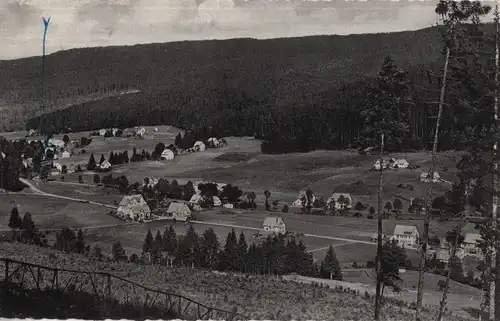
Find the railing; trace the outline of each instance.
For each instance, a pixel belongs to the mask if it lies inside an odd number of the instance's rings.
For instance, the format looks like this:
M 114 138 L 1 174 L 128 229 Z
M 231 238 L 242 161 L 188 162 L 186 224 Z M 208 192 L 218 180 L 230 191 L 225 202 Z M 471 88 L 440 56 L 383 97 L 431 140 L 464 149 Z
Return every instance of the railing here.
M 89 293 L 102 302 L 114 301 L 123 305 L 131 304 L 145 308 L 154 308 L 174 312 L 178 318 L 189 320 L 204 320 L 215 319 L 232 321 L 241 320 L 249 320 L 249 318 L 236 312 L 236 308 L 230 311 L 206 306 L 181 295 L 169 293 L 164 291 L 152 289 L 134 282 L 106 272 L 95 272 L 56 268 L 4 258 L 0 258 L 0 272 L 3 276 L 2 289 L 8 284 L 17 284 L 28 290 L 55 290 L 65 292 L 77 291 Z M 103 317 L 112 316 L 113 307 L 108 305 L 103 308 Z

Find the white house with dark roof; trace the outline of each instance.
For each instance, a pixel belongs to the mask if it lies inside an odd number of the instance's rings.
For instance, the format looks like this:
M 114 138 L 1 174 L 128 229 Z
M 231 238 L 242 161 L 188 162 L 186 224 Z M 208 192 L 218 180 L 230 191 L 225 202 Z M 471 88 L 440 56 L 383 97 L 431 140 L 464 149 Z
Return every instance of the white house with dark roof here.
M 464 252 L 464 256 L 473 257 L 477 259 L 484 259 L 484 256 L 481 249 L 480 249 L 478 245 L 482 238 L 480 234 L 476 232 L 472 232 L 470 233 L 466 233 L 465 236 L 463 244 Z
M 214 196 L 212 197 L 213 201 L 213 206 L 215 207 L 222 206 L 222 204 L 221 200 L 218 196 Z
M 284 222 L 282 218 L 278 217 L 266 217 L 263 223 L 263 229 L 266 231 L 272 232 L 277 234 L 282 233 L 280 234 L 285 234 L 286 232 L 286 227 Z
M 175 155 L 173 151 L 169 149 L 165 149 L 162 153 L 160 157 L 163 160 L 173 160 L 175 156 Z
M 193 195 L 189 201 L 189 203 L 191 207 L 194 211 L 199 211 L 203 208 L 201 208 L 201 204 L 203 203 L 203 197 L 199 194 L 193 194 Z
M 390 240 L 395 240 L 398 245 L 405 248 L 414 248 L 418 246 L 419 233 L 417 227 L 415 226 L 400 225 L 396 225 L 394 229 L 394 233 Z
M 432 182 L 435 183 L 439 182 L 441 180 L 440 176 L 438 172 L 434 172 L 434 175 L 428 175 L 430 174 L 426 172 L 422 172 L 420 176 L 420 181 L 425 182 L 429 182 L 432 177 Z
M 183 203 L 177 202 L 171 202 L 168 207 L 165 218 L 174 219 L 180 221 L 185 221 L 191 218 L 191 211 L 187 205 Z
M 205 144 L 201 141 L 196 141 L 192 148 L 193 150 L 198 151 L 205 151 L 206 149 L 206 148 Z
M 132 195 L 128 195 L 124 196 L 118 207 L 117 214 L 118 217 L 125 220 L 133 220 L 141 222 L 145 220 L 149 220 L 151 217 L 151 211 L 149 206 L 142 196 L 141 194 L 136 194 Z

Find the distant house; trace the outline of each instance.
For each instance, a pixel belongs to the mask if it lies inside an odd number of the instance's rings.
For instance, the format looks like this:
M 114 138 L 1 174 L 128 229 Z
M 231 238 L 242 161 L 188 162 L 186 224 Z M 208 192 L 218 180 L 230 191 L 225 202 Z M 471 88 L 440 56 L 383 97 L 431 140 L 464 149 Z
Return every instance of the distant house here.
M 393 168 L 400 168 L 405 169 L 409 167 L 409 162 L 405 159 L 397 159 L 392 165 Z
M 449 260 L 451 256 L 451 248 L 450 243 L 444 238 L 440 238 L 440 243 L 435 253 L 436 257 L 436 259 L 442 262 L 447 263 L 448 263 Z M 461 248 L 457 249 L 456 255 L 459 259 L 463 259 L 465 254 L 463 247 L 459 247 Z
M 112 168 L 112 166 L 110 162 L 106 160 L 101 164 L 99 166 L 99 170 L 102 171 L 110 171 Z
M 156 132 L 158 132 L 158 128 L 156 126 L 153 131 Z
M 118 128 L 113 128 L 112 130 L 112 134 L 114 137 L 119 130 Z
M 56 168 L 58 172 L 62 172 L 62 165 L 58 163 L 53 163 L 54 168 Z
M 48 146 L 51 147 L 61 148 L 65 146 L 65 144 L 63 140 L 61 140 L 52 138 L 48 140 Z
M 146 134 L 146 129 L 143 127 L 142 127 L 137 131 L 137 135 L 141 137 L 144 136 L 145 132 Z
M 70 158 L 71 154 L 67 151 L 63 151 L 65 152 L 62 152 L 61 157 L 62 159 L 66 158 Z
M 396 225 L 394 229 L 394 233 L 390 240 L 395 240 L 398 245 L 405 248 L 409 247 L 414 248 L 418 245 L 419 234 L 418 230 L 416 226 Z
M 119 207 L 117 211 L 117 216 L 122 219 L 127 220 L 132 220 L 142 222 L 146 220 L 150 219 L 151 213 L 150 208 L 147 203 L 144 199 L 139 193 L 134 195 L 130 195 L 124 196 L 122 200 L 119 204 Z
M 213 196 L 213 204 L 214 202 L 213 206 L 217 207 L 222 205 L 222 203 L 219 197 L 217 196 Z
M 390 161 L 391 160 L 387 160 L 383 159 L 383 163 L 382 161 L 383 167 L 384 169 L 389 167 Z M 373 169 L 378 170 L 380 170 L 380 160 L 377 160 L 373 166 Z
M 279 233 L 284 234 L 286 233 L 286 229 L 285 224 L 282 218 L 278 217 L 266 217 L 263 223 L 263 228 L 266 232 L 267 231 L 279 234 Z
M 99 132 L 100 137 L 101 136 L 105 136 L 106 132 L 107 132 L 106 129 L 100 129 Z
M 464 255 L 466 256 L 473 257 L 478 259 L 482 259 L 485 257 L 484 256 L 481 250 L 478 246 L 480 240 L 482 239 L 480 234 L 478 233 L 466 233 L 465 236 L 463 244 L 464 248 Z
M 293 207 L 302 207 L 302 199 L 303 197 L 306 201 L 305 206 L 307 206 L 307 192 L 305 191 L 300 191 L 299 194 L 299 196 L 292 204 Z M 311 199 L 311 205 L 315 202 L 316 198 L 315 194 L 313 192 Z
M 422 172 L 420 176 L 420 180 L 423 182 L 428 182 L 430 181 L 430 177 L 428 177 L 433 175 L 428 175 L 430 174 L 426 172 Z M 434 172 L 434 174 L 432 178 L 432 182 L 435 183 L 439 182 L 440 180 L 440 176 L 438 172 Z
M 212 147 L 216 148 L 220 146 L 220 144 L 217 138 L 213 137 L 212 137 L 208 139 L 208 144 Z
M 160 157 L 163 160 L 173 160 L 175 156 L 173 151 L 169 149 L 165 149 L 162 153 Z
M 191 198 L 189 202 L 194 211 L 199 211 L 201 210 L 201 206 L 203 202 L 203 198 L 202 196 L 198 194 L 194 194 Z
M 153 177 L 153 176 L 151 177 L 146 177 L 148 178 L 148 182 L 147 186 L 151 188 L 153 188 L 158 184 L 159 180 L 157 177 Z M 143 185 L 145 186 L 146 184 L 144 183 Z
M 192 148 L 192 149 L 196 151 L 205 151 L 206 149 L 206 148 L 205 144 L 201 141 L 196 141 Z
M 168 218 L 181 221 L 185 221 L 190 219 L 191 217 L 191 211 L 187 205 L 183 203 L 177 202 L 171 202 L 166 212 L 166 218 Z
M 233 209 L 234 207 L 234 205 L 229 203 L 225 203 L 227 204 L 223 204 L 223 207 L 229 209 Z
M 350 193 L 333 193 L 327 200 L 326 205 L 330 204 L 333 200 L 335 203 L 335 208 L 340 210 L 341 209 L 348 209 L 352 208 L 353 199 Z M 338 200 L 340 199 L 341 201 Z

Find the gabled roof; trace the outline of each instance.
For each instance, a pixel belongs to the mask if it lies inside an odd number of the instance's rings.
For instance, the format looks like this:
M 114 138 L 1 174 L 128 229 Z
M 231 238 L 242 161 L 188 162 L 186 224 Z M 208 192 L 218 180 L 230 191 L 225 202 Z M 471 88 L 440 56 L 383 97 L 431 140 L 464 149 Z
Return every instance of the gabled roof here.
M 467 233 L 465 234 L 464 243 L 473 244 L 477 244 L 480 239 L 481 239 L 481 235 L 478 233 Z
M 394 235 L 398 235 L 413 234 L 414 232 L 418 232 L 418 230 L 416 226 L 398 225 L 396 225 L 394 229 Z
M 167 208 L 167 213 L 171 213 L 180 211 L 185 209 L 186 208 L 190 211 L 186 204 L 182 203 L 175 202 L 171 202 L 169 205 L 168 210 Z
M 332 199 L 333 197 L 336 201 L 340 196 L 344 196 L 346 198 L 352 198 L 351 194 L 349 193 L 333 193 L 331 197 Z
M 268 226 L 275 226 L 281 223 L 285 224 L 284 223 L 282 219 L 283 218 L 275 217 L 266 217 L 263 223 L 263 225 Z
M 125 195 L 119 204 L 120 207 L 124 207 L 128 206 L 131 202 L 135 201 L 139 203 L 139 202 L 144 201 L 144 200 L 141 194 L 136 194 L 132 195 Z
M 202 196 L 198 194 L 194 194 L 191 198 L 189 202 L 192 203 L 197 203 L 202 200 Z

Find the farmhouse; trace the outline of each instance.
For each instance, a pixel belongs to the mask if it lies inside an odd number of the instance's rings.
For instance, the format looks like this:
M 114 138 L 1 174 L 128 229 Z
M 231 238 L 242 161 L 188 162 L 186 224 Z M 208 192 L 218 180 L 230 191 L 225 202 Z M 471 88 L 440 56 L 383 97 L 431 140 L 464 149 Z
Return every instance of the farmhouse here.
M 117 216 L 122 219 L 139 221 L 141 222 L 145 220 L 150 219 L 151 211 L 148 205 L 144 199 L 139 193 L 134 195 L 130 195 L 124 196 L 122 200 L 119 204 L 119 207 L 117 211 Z
M 394 233 L 390 240 L 395 240 L 398 245 L 407 248 L 407 247 L 414 248 L 417 246 L 418 239 L 419 237 L 419 233 L 416 226 L 396 225 L 394 229 Z
M 48 146 L 50 147 L 54 147 L 61 148 L 65 146 L 65 145 L 64 141 L 57 139 L 52 138 L 48 140 Z
M 201 209 L 201 205 L 203 202 L 203 198 L 202 196 L 198 194 L 194 194 L 191 198 L 189 202 L 194 211 L 200 211 Z
M 112 167 L 111 163 L 108 161 L 106 160 L 101 164 L 99 166 L 100 171 L 110 171 Z
M 53 163 L 54 168 L 55 168 L 59 171 L 57 172 L 62 172 L 62 168 L 61 164 L 57 163 Z
M 282 218 L 278 217 L 266 217 L 263 223 L 263 228 L 265 231 L 269 231 L 275 233 L 280 233 L 285 234 L 286 232 L 285 224 Z
M 187 205 L 183 203 L 175 202 L 171 202 L 166 212 L 167 216 L 167 218 L 171 218 L 176 220 L 183 221 L 189 220 L 191 217 L 191 211 Z
M 162 153 L 160 157 L 163 160 L 173 160 L 175 156 L 173 151 L 169 149 L 165 149 Z
M 137 135 L 140 137 L 144 136 L 145 132 L 146 134 L 146 129 L 143 127 L 142 127 L 137 131 Z
M 200 141 L 196 141 L 192 148 L 192 149 L 196 151 L 205 151 L 206 149 L 206 147 L 204 143 Z
M 292 204 L 293 207 L 302 207 L 302 199 L 303 197 L 306 201 L 306 207 L 307 205 L 307 195 L 306 191 L 300 191 L 299 194 L 299 196 Z M 313 192 L 311 199 L 311 204 L 315 203 L 316 197 Z
M 373 166 L 373 169 L 378 170 L 380 170 L 380 160 L 377 160 Z M 384 170 L 385 168 L 389 167 L 389 165 L 390 161 L 384 159 L 382 163 L 383 165 Z
M 426 172 L 422 172 L 420 176 L 420 180 L 423 182 L 429 182 L 430 180 L 429 176 L 432 176 L 432 175 L 428 175 L 430 174 Z M 433 183 L 436 183 L 440 181 L 440 176 L 438 172 L 434 172 L 434 176 L 433 174 L 432 180 Z
M 99 132 L 100 137 L 101 136 L 105 136 L 106 132 L 106 129 L 100 129 Z
M 208 144 L 212 147 L 216 148 L 220 146 L 220 144 L 216 137 L 212 137 L 208 139 Z
M 481 235 L 478 233 L 466 233 L 465 236 L 463 244 L 464 248 L 464 255 L 469 257 L 473 257 L 479 259 L 483 259 L 483 254 L 481 250 L 478 246 L 478 244 L 481 239 Z
M 335 203 L 335 208 L 340 210 L 341 209 L 350 209 L 352 206 L 353 201 L 352 197 L 350 193 L 333 193 L 327 200 L 327 204 L 330 204 L 333 200 Z
M 219 197 L 217 196 L 213 196 L 213 206 L 217 207 L 222 205 L 222 203 Z
M 409 167 L 409 162 L 405 159 L 397 159 L 392 165 L 393 168 L 401 168 L 405 169 Z
M 447 263 L 449 260 L 451 256 L 451 246 L 449 242 L 444 238 L 440 238 L 440 243 L 436 251 L 436 259 L 437 259 L 442 262 Z M 459 259 L 463 259 L 465 254 L 463 249 L 462 247 L 458 249 L 457 250 L 456 255 Z
M 67 151 L 65 151 L 61 154 L 61 158 L 70 158 L 71 154 Z

